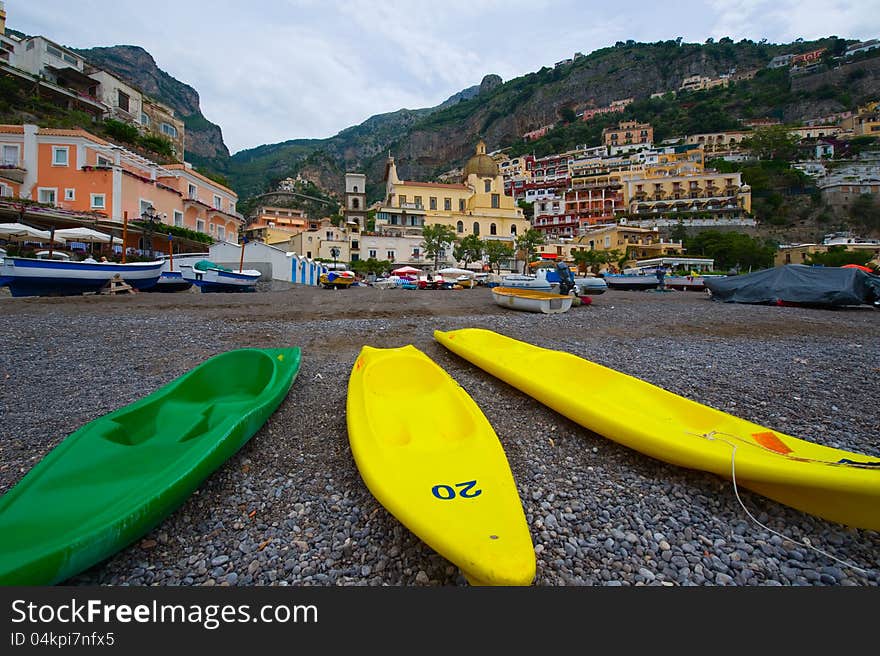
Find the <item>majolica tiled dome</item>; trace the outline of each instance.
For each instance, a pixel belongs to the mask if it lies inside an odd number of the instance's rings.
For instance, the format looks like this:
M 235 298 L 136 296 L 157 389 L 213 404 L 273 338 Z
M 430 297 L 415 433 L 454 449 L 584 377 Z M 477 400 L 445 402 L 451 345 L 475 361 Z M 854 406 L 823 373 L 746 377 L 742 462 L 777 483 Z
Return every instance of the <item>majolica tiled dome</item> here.
M 499 170 L 497 164 L 491 157 L 486 154 L 486 147 L 484 142 L 480 140 L 476 148 L 476 154 L 470 158 L 464 167 L 462 175 L 463 182 L 469 175 L 474 174 L 480 177 L 495 177 L 499 175 Z

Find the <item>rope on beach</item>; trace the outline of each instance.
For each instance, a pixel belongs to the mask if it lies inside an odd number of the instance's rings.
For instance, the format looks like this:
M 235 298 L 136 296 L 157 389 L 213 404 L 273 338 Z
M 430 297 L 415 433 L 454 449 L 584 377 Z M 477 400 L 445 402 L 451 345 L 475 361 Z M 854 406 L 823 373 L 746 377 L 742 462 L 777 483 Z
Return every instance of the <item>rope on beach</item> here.
M 737 500 L 742 508 L 751 520 L 764 529 L 781 538 L 787 540 L 816 552 L 829 558 L 845 566 L 865 574 L 868 570 L 841 559 L 827 552 L 817 548 L 806 542 L 799 541 L 774 530 L 757 520 L 745 505 L 742 500 L 739 493 L 736 479 L 735 460 L 737 448 L 736 444 L 726 439 L 717 436 L 716 430 L 704 434 L 688 433 L 712 441 L 718 441 L 727 444 L 732 447 L 731 460 L 731 476 L 733 485 L 733 489 Z

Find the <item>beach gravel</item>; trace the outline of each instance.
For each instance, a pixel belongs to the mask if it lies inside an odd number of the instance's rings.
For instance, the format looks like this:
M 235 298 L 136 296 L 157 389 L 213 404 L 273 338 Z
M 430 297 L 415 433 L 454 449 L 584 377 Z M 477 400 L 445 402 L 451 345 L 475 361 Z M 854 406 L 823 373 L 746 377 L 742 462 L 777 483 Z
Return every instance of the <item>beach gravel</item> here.
M 89 421 L 143 397 L 215 354 L 241 347 L 302 347 L 302 367 L 288 396 L 252 440 L 206 480 L 180 508 L 139 541 L 67 582 L 78 585 L 394 585 L 417 586 L 467 585 L 460 571 L 409 532 L 372 497 L 359 475 L 348 444 L 345 410 L 348 376 L 360 348 L 416 345 L 452 375 L 477 402 L 502 441 L 519 489 L 537 555 L 536 585 L 763 585 L 876 586 L 880 581 L 880 541 L 876 532 L 845 527 L 803 513 L 741 488 L 739 497 L 760 525 L 741 508 L 730 480 L 653 460 L 582 428 L 446 350 L 433 340 L 433 331 L 482 326 L 545 347 L 567 351 L 637 377 L 694 400 L 791 435 L 880 458 L 880 416 L 876 397 L 880 366 L 880 311 L 870 308 L 830 310 L 717 303 L 701 292 L 608 292 L 562 315 L 539 315 L 500 308 L 491 301 L 489 290 L 328 290 L 273 283 L 252 294 L 149 294 L 18 299 L 0 294 L 0 494 L 4 493 L 66 436 Z M 606 391 L 581 381 L 553 381 L 591 403 L 601 404 Z

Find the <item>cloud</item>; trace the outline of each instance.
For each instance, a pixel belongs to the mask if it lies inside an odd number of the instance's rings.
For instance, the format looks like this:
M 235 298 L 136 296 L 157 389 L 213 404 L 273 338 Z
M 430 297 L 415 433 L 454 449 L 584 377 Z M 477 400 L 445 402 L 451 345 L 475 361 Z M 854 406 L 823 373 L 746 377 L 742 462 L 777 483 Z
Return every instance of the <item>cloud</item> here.
M 628 5 L 588 3 L 577 0 L 262 0 L 258 2 L 177 0 L 114 0 L 111 12 L 106 0 L 7 0 L 8 26 L 79 48 L 123 44 L 141 45 L 153 55 L 160 68 L 199 91 L 203 115 L 221 126 L 230 151 L 299 138 L 325 138 L 378 113 L 434 106 L 493 72 L 508 80 L 572 56 L 575 51 L 586 53 L 628 39 L 650 42 L 678 37 L 702 43 L 707 36 L 785 41 L 831 35 L 864 38 L 880 35 L 880 0 L 683 0 L 672 4 L 632 0 Z

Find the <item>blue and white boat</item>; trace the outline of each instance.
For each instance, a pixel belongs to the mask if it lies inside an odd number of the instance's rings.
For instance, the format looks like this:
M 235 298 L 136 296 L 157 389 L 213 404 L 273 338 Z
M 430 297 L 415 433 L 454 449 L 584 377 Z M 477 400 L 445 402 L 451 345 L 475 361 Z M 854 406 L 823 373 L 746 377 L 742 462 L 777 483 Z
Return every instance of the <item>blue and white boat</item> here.
M 78 295 L 88 292 L 98 292 L 116 276 L 120 276 L 125 283 L 136 289 L 141 290 L 154 286 L 160 277 L 163 261 L 127 263 L 72 261 L 15 257 L 6 256 L 0 263 L 0 286 L 8 286 L 13 297 L 36 296 L 61 296 Z
M 200 291 L 204 293 L 215 292 L 250 292 L 255 291 L 255 286 L 261 276 L 261 272 L 253 269 L 238 271 L 231 270 L 203 260 L 193 265 L 181 265 L 180 267 L 183 279 L 191 282 L 199 287 Z
M 174 292 L 185 291 L 191 289 L 193 285 L 192 281 L 183 278 L 182 272 L 180 266 L 174 267 L 169 257 L 164 257 L 165 262 L 158 280 L 156 284 L 145 291 L 154 292 Z

